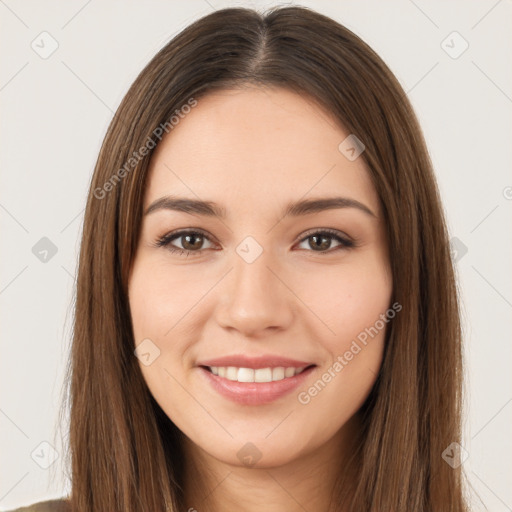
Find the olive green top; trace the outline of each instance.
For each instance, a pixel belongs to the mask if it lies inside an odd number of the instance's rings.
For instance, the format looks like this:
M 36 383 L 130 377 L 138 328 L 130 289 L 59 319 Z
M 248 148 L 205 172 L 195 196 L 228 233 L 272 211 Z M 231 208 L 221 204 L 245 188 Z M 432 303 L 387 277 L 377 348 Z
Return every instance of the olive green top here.
M 7 512 L 69 512 L 69 501 L 66 500 L 66 498 L 62 498 L 62 499 L 40 502 L 27 506 L 15 509 Z

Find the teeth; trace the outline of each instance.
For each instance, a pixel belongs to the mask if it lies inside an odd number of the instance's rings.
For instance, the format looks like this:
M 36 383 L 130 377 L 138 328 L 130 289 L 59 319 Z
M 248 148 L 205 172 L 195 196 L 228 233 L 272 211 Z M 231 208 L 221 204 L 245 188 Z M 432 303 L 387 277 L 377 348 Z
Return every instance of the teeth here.
M 295 375 L 295 368 L 291 367 L 285 369 L 285 376 L 286 378 L 291 377 Z
M 233 381 L 237 380 L 238 372 L 237 368 L 233 367 L 227 367 L 226 372 L 225 378 Z
M 212 373 L 229 380 L 247 383 L 257 382 L 258 383 L 264 383 L 282 380 L 300 374 L 306 367 L 293 368 L 295 367 L 282 367 L 253 369 L 249 368 L 225 367 L 214 367 L 209 367 Z
M 237 372 L 237 378 L 232 380 L 237 380 L 240 382 L 254 382 L 255 380 L 255 371 L 254 369 L 244 368 L 239 368 Z M 235 372 L 238 369 L 234 368 Z
M 270 382 L 273 380 L 273 376 L 272 369 L 268 368 L 263 368 L 261 369 L 256 369 L 254 372 L 254 382 Z
M 281 380 L 285 378 L 285 369 L 282 367 L 277 367 L 272 369 L 272 380 L 274 381 Z

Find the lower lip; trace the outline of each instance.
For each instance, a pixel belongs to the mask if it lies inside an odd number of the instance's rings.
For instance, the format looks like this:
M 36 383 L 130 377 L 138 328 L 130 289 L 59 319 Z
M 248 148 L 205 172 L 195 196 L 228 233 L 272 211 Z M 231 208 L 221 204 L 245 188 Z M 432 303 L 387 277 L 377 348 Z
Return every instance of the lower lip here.
M 282 397 L 291 392 L 301 384 L 312 372 L 316 368 L 313 366 L 304 370 L 300 374 L 277 381 L 262 383 L 246 383 L 229 380 L 214 374 L 202 367 L 199 368 L 201 372 L 216 391 L 223 396 L 239 404 L 246 405 L 261 405 L 270 403 Z

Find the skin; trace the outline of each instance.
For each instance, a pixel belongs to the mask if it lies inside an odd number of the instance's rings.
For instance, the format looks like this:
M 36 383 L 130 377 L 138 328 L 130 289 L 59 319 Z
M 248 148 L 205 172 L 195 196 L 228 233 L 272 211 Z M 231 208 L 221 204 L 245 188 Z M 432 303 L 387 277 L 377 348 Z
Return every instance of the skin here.
M 136 346 L 148 337 L 161 352 L 151 365 L 139 364 L 148 388 L 166 414 L 186 436 L 186 505 L 201 511 L 259 511 L 263 502 L 267 511 L 328 510 L 330 494 L 360 425 L 357 413 L 373 386 L 382 361 L 385 327 L 307 404 L 299 403 L 298 393 L 311 387 L 349 348 L 353 340 L 391 306 L 392 283 L 383 222 L 378 198 L 362 158 L 350 162 L 337 147 L 349 134 L 334 119 L 311 100 L 284 89 L 247 87 L 242 89 L 218 91 L 203 98 L 159 144 L 152 158 L 144 200 L 144 212 L 155 200 L 168 195 L 213 201 L 227 210 L 225 219 L 163 209 L 145 215 L 129 284 L 129 298 Z M 218 394 L 204 379 L 198 361 L 234 354 L 272 354 L 314 362 L 317 366 L 300 388 L 266 405 L 239 405 Z M 325 210 L 295 217 L 282 217 L 282 209 L 293 200 L 344 196 L 362 202 L 374 215 L 350 207 Z M 209 235 L 203 242 L 192 241 L 193 254 L 185 255 L 154 245 L 158 239 L 171 231 L 198 227 Z M 343 247 L 334 237 L 327 237 L 320 251 L 310 236 L 328 227 L 357 242 L 354 248 Z M 264 249 L 252 264 L 240 257 L 235 248 L 249 235 Z M 245 466 L 236 453 L 250 441 L 262 455 L 253 467 Z M 179 236 L 170 243 L 177 248 L 187 247 L 187 239 Z

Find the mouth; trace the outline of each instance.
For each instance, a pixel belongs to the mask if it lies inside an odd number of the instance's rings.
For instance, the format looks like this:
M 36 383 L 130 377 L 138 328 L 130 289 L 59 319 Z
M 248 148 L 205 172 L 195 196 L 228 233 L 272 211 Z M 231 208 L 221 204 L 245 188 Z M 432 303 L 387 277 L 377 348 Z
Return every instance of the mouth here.
M 253 368 L 246 366 L 231 366 L 199 365 L 198 368 L 207 385 L 224 398 L 241 405 L 255 406 L 269 404 L 285 397 L 304 382 L 314 371 L 317 366 L 316 364 L 304 364 L 300 366 L 268 366 Z
M 243 383 L 267 383 L 281 381 L 285 379 L 293 377 L 302 373 L 306 370 L 315 366 L 314 364 L 306 366 L 298 367 L 276 367 L 252 368 L 228 366 L 200 366 L 216 376 L 232 381 Z

